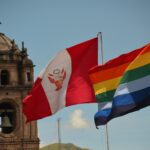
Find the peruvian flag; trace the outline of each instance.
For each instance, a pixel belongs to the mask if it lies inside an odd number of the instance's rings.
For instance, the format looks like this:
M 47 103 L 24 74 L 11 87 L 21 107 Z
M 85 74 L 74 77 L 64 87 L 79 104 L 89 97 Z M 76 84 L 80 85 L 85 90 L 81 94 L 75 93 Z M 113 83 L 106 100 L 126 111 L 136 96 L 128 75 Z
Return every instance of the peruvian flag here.
M 31 90 L 29 94 L 24 98 L 23 103 L 23 111 L 27 118 L 27 122 L 43 118 L 51 115 L 55 113 L 61 109 L 68 106 L 85 103 L 91 103 L 96 102 L 94 92 L 90 80 L 88 76 L 88 70 L 97 65 L 98 63 L 98 38 L 93 39 L 89 40 L 61 51 L 57 55 L 47 66 L 38 77 Z

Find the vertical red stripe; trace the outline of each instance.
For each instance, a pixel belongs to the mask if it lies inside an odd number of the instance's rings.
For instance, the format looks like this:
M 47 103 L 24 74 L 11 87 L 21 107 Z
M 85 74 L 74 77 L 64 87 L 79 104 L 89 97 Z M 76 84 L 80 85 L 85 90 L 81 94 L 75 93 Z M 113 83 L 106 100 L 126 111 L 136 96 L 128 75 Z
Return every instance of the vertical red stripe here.
M 69 53 L 71 57 L 72 63 L 72 72 L 68 85 L 68 87 L 66 95 L 66 106 L 68 106 L 76 104 L 89 103 L 96 102 L 94 93 L 91 82 L 89 78 L 88 73 L 89 69 L 90 69 L 98 64 L 98 40 L 99 39 L 95 38 L 93 39 L 92 39 L 74 46 L 73 47 L 67 48 L 67 50 Z
M 40 119 L 47 116 L 52 115 L 48 101 L 44 91 L 41 84 L 41 80 L 42 79 L 38 78 L 35 83 L 31 91 L 27 97 L 26 96 L 24 100 L 23 101 L 23 111 L 26 116 L 27 120 L 27 122 L 35 120 Z

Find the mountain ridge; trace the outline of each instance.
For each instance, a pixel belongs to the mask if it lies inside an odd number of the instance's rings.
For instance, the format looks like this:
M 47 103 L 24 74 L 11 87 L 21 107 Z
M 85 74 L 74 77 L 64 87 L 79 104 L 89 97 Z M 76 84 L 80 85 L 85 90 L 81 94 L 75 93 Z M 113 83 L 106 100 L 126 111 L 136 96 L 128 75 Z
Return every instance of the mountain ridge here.
M 87 148 L 82 148 L 75 145 L 71 143 L 61 143 L 61 150 L 91 150 Z M 59 150 L 59 144 L 57 143 L 52 143 L 54 144 L 50 144 L 39 149 L 42 150 Z

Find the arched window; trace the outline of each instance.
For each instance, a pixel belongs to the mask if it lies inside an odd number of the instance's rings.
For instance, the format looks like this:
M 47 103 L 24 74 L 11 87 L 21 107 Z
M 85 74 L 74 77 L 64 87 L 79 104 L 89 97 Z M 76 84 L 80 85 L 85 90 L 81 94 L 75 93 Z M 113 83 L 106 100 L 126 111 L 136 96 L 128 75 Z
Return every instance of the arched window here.
M 1 85 L 8 85 L 9 83 L 9 72 L 6 70 L 2 70 L 1 73 Z
M 31 76 L 30 72 L 27 72 L 27 81 L 30 82 L 31 80 Z

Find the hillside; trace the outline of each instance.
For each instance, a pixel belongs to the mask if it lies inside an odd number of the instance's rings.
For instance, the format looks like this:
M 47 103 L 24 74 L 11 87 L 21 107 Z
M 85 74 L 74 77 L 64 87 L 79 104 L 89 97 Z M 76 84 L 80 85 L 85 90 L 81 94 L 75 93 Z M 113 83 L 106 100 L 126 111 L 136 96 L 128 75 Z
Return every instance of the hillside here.
M 81 148 L 72 144 L 68 143 L 70 144 L 61 144 L 61 150 L 91 150 L 86 148 Z M 59 150 L 58 144 L 56 143 L 52 144 L 51 144 L 44 147 L 39 150 Z

